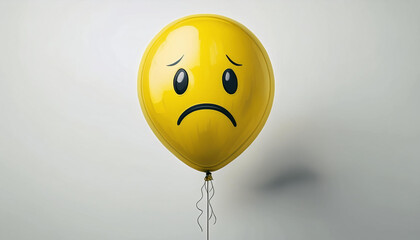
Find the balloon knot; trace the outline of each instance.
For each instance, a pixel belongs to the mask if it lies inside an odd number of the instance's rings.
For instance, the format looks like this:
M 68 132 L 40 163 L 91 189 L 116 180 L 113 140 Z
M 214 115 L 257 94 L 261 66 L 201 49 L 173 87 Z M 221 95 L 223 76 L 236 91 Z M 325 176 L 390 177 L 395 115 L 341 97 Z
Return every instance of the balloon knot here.
M 210 172 L 211 171 L 206 171 L 206 175 L 204 179 L 205 181 L 209 181 L 213 180 L 212 175 Z

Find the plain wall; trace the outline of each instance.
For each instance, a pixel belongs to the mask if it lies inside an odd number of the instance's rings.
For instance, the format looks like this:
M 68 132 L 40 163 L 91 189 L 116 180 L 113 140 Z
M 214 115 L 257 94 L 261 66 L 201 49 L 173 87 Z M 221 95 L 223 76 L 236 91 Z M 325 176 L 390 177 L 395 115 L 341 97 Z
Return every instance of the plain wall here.
M 273 109 L 264 129 L 248 149 L 228 166 L 214 173 L 216 193 L 212 203 L 219 222 L 211 228 L 211 239 L 363 240 L 380 239 L 416 240 L 420 237 L 420 1 L 414 1 L 95 1 L 0 1 L 0 239 L 70 239 L 206 239 L 195 222 L 199 212 L 195 207 L 205 175 L 190 168 L 174 157 L 154 136 L 141 112 L 137 97 L 137 72 L 141 57 L 147 45 L 159 30 L 175 19 L 195 13 L 213 13 L 227 16 L 244 24 L 261 40 L 271 59 L 275 74 L 276 88 Z

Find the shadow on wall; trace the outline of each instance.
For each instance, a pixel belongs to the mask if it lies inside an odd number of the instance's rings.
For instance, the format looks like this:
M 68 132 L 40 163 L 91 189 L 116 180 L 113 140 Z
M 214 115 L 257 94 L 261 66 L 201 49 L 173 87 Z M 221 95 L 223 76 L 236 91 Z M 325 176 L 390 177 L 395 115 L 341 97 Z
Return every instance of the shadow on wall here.
M 325 198 L 325 192 L 328 187 L 324 175 L 329 168 L 322 167 L 322 150 L 323 144 L 321 140 L 323 136 L 318 130 L 317 126 L 313 122 L 303 121 L 281 120 L 271 119 L 278 125 L 265 132 L 264 136 L 258 139 L 259 143 L 255 146 L 253 154 L 248 155 L 248 163 L 244 165 L 244 168 L 238 170 L 243 175 L 247 176 L 247 182 L 240 178 L 233 184 L 236 188 L 235 192 L 232 196 L 245 207 L 249 208 L 257 205 L 263 208 L 271 209 L 291 205 L 303 208 L 316 206 L 320 205 L 321 200 Z
M 314 184 L 318 180 L 315 172 L 309 168 L 304 166 L 295 166 L 289 167 L 287 169 L 279 171 L 277 175 L 270 176 L 270 177 L 265 179 L 265 181 L 260 184 L 257 190 L 264 192 L 269 192 L 286 190 L 289 188 L 297 187 L 302 184 Z
M 260 161 L 252 161 L 252 167 L 247 166 L 244 170 L 246 176 L 253 176 L 249 181 L 239 181 L 236 183 L 237 187 L 234 195 L 235 203 L 248 210 L 249 214 L 260 214 L 265 217 L 263 221 L 265 225 L 275 224 L 280 221 L 287 225 L 291 221 L 295 221 L 300 216 L 304 216 L 310 219 L 317 217 L 323 218 L 322 211 L 325 210 L 325 203 L 329 201 L 327 188 L 323 174 L 324 169 L 320 168 L 322 159 L 320 157 L 316 147 L 316 135 L 315 131 L 300 131 L 290 127 L 288 132 L 281 129 L 277 129 L 271 132 L 262 139 L 263 145 L 257 146 L 260 157 Z M 306 220 L 302 220 L 302 225 L 306 225 Z M 288 219 L 289 216 L 292 220 Z
M 249 193 L 253 193 L 259 197 L 273 197 L 277 198 L 283 196 L 290 191 L 301 191 L 311 195 L 313 191 L 308 192 L 308 190 L 316 190 L 320 184 L 322 176 L 322 170 L 320 167 L 320 160 L 319 153 L 315 152 L 317 141 L 320 139 L 314 127 L 304 123 L 296 123 L 292 126 L 274 129 L 261 140 L 265 143 L 258 151 L 262 153 L 261 160 L 256 161 L 248 174 L 254 176 L 253 181 L 245 187 Z
M 319 175 L 314 168 L 312 162 L 316 162 L 308 151 L 303 149 L 303 147 L 295 146 L 288 146 L 280 147 L 272 146 L 271 151 L 269 150 L 263 159 L 264 166 L 256 170 L 256 174 L 262 177 L 257 181 L 258 183 L 254 186 L 254 190 L 263 193 L 271 193 L 284 191 L 306 185 L 314 185 L 320 180 Z

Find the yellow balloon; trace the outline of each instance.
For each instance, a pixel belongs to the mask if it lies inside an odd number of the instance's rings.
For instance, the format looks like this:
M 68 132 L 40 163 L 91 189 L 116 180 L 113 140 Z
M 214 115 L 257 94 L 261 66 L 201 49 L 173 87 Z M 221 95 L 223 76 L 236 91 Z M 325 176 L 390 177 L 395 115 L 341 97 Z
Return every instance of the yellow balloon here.
M 217 15 L 200 14 L 185 17 L 171 23 L 159 32 L 146 49 L 140 65 L 138 77 L 138 96 L 145 118 L 158 139 L 175 155 L 187 165 L 199 171 L 215 171 L 225 166 L 243 152 L 253 141 L 262 129 L 271 110 L 274 94 L 274 78 L 271 64 L 265 49 L 259 41 L 246 27 L 231 19 Z

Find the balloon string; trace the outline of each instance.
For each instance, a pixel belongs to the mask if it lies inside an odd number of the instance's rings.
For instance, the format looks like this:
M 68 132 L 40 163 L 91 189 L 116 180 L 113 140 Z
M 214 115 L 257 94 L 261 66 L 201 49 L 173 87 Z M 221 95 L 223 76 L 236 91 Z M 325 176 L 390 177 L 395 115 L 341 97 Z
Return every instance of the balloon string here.
M 213 178 L 210 172 L 206 172 L 206 176 L 204 179 L 204 183 L 202 187 L 201 188 L 201 196 L 200 198 L 195 205 L 198 210 L 200 211 L 200 215 L 198 215 L 197 219 L 197 223 L 200 228 L 201 231 L 203 231 L 203 228 L 200 223 L 200 219 L 204 212 L 203 209 L 202 209 L 198 206 L 201 201 L 204 198 L 203 189 L 204 188 L 206 192 L 207 204 L 206 203 L 207 216 L 206 220 L 207 226 L 207 240 L 209 239 L 210 232 L 209 229 L 209 223 L 212 218 L 214 218 L 214 221 L 213 225 L 216 224 L 217 220 L 216 213 L 215 215 L 213 207 L 211 204 L 211 200 L 213 199 L 215 192 L 213 182 Z M 208 185 L 211 184 L 211 187 Z
M 204 211 L 200 208 L 199 207 L 198 205 L 203 198 L 204 196 L 203 192 L 203 188 L 205 188 L 205 186 L 206 182 L 204 182 L 203 186 L 201 188 L 201 197 L 196 203 L 196 207 L 200 212 L 199 217 L 198 215 L 197 220 L 198 226 L 199 226 L 201 231 L 203 231 L 203 229 L 199 221 L 200 218 Z
M 202 199 L 204 198 L 203 189 L 204 188 L 206 192 L 207 204 L 206 203 L 207 216 L 206 220 L 207 234 L 207 240 L 209 240 L 209 222 L 214 216 L 214 221 L 213 225 L 217 223 L 217 218 L 214 212 L 214 210 L 211 204 L 211 201 L 215 194 L 215 191 L 212 179 L 213 180 L 212 176 L 210 172 L 206 172 L 206 175 L 204 183 L 202 187 L 201 188 L 201 198 L 197 201 L 196 206 L 196 207 L 200 212 L 200 213 L 197 219 L 197 222 L 199 226 L 201 231 L 203 231 L 203 229 L 200 223 L 200 218 L 203 214 L 204 211 L 198 206 Z M 211 187 L 209 186 L 211 183 Z
M 211 216 L 210 214 L 209 220 L 213 217 L 214 217 L 214 221 L 213 225 L 216 224 L 217 220 L 217 218 L 214 212 L 213 208 L 211 204 L 211 200 L 214 196 L 215 194 L 215 190 L 213 185 L 213 181 L 211 179 L 210 184 L 211 182 L 211 187 L 210 192 L 212 192 L 212 194 L 210 198 L 209 197 L 209 201 L 208 203 L 210 207 L 211 211 Z
M 209 204 L 210 206 L 209 201 L 210 203 L 209 196 L 209 180 L 207 180 L 206 183 L 206 188 L 207 204 L 207 215 L 206 213 L 207 217 L 206 215 L 207 219 L 207 240 L 209 240 Z M 207 176 L 206 177 L 207 179 Z

